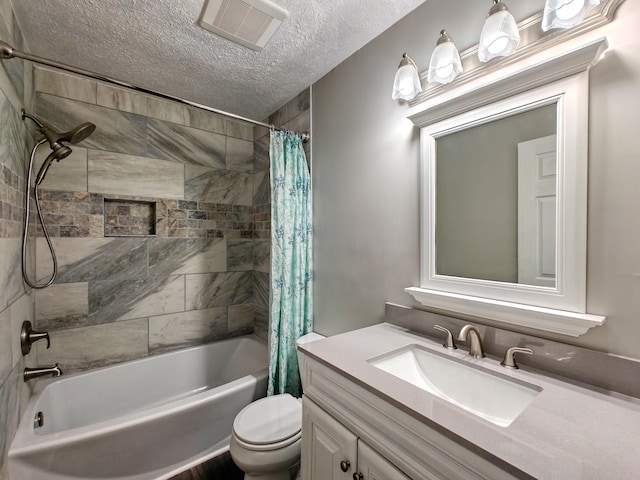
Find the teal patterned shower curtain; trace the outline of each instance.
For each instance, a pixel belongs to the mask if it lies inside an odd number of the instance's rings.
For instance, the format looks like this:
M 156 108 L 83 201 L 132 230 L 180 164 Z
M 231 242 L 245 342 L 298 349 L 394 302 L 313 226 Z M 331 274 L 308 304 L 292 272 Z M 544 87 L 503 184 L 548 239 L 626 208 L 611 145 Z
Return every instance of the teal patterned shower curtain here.
M 268 395 L 288 393 L 299 398 L 301 389 L 296 352 L 296 339 L 312 330 L 312 233 L 311 184 L 308 166 L 300 137 L 295 134 L 272 130 L 270 144 L 271 206 L 271 277 L 270 300 L 270 350 Z

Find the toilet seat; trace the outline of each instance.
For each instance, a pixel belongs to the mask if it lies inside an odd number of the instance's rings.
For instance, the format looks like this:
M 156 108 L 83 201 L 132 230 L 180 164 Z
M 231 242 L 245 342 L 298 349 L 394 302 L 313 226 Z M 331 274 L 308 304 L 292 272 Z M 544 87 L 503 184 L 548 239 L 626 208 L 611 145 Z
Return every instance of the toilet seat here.
M 302 410 L 301 401 L 288 394 L 282 394 L 257 400 L 244 408 L 236 417 L 233 423 L 233 435 L 238 444 L 247 450 L 258 451 L 270 451 L 284 448 L 298 441 L 301 437 Z

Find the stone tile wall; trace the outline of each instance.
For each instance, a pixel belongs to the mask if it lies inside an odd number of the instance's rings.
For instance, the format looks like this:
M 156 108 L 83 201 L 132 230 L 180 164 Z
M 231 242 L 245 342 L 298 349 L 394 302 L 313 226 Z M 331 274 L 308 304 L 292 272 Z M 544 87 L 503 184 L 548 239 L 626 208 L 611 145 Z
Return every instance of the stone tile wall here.
M 20 328 L 24 320 L 32 320 L 34 313 L 34 296 L 24 289 L 21 277 L 21 244 L 22 220 L 24 212 L 23 203 L 27 149 L 33 142 L 26 124 L 20 118 L 20 108 L 28 108 L 32 99 L 32 77 L 21 60 L 3 60 L 0 64 L 0 480 L 8 480 L 7 453 L 30 394 L 29 386 L 22 381 L 21 374 L 26 365 L 35 366 L 36 360 L 33 353 L 26 357 L 22 356 L 19 343 Z M 16 48 L 21 50 L 25 47 L 21 31 L 15 18 L 10 0 L 0 0 L 0 38 L 10 43 Z
M 267 340 L 269 329 L 269 296 L 270 274 L 270 235 L 271 213 L 270 183 L 269 172 L 270 165 L 269 156 L 269 132 L 267 128 L 256 126 L 254 130 L 254 174 L 257 180 L 254 189 L 255 266 L 254 291 L 255 333 Z M 306 89 L 263 121 L 286 129 L 298 132 L 311 132 L 310 117 L 310 89 Z M 309 166 L 311 164 L 311 140 L 303 145 Z
M 47 226 L 57 255 L 59 272 L 54 286 L 35 293 L 37 327 L 51 331 L 51 349 L 38 348 L 40 362 L 57 362 L 68 373 L 248 333 L 254 332 L 254 262 L 262 250 L 254 247 L 254 192 L 264 191 L 264 176 L 254 174 L 253 127 L 217 115 L 36 66 L 35 71 L 36 113 L 56 128 L 66 130 L 88 121 L 96 124 L 96 131 L 82 143 L 72 146 L 74 154 L 52 165 L 40 191 Z M 36 248 L 36 275 L 39 280 L 47 279 L 53 269 L 46 244 L 39 230 Z M 49 152 L 44 146 L 38 153 L 38 166 Z

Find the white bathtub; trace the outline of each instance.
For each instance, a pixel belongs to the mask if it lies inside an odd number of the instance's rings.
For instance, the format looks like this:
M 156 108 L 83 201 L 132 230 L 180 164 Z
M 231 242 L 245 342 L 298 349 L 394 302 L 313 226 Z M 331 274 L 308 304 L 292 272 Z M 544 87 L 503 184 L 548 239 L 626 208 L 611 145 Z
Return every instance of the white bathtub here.
M 165 479 L 227 451 L 234 417 L 245 405 L 266 394 L 268 356 L 265 342 L 253 336 L 246 336 L 103 368 L 86 373 L 63 376 L 53 380 L 35 380 L 38 384 L 10 448 L 8 461 L 11 480 L 113 479 L 124 480 Z M 44 425 L 34 429 L 34 419 L 38 412 L 43 412 Z

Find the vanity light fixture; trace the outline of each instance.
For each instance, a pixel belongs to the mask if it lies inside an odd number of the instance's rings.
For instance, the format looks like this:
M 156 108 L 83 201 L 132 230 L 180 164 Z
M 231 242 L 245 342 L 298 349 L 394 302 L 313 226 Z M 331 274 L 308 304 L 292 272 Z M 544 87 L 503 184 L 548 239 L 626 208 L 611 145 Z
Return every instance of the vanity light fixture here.
M 456 77 L 463 69 L 459 53 L 450 35 L 443 29 L 437 42 L 431 57 L 428 73 L 428 83 L 435 83 L 447 84 L 453 81 Z
M 420 78 L 417 67 L 412 58 L 407 55 L 407 53 L 403 53 L 402 59 L 396 73 L 393 86 L 392 99 L 395 100 L 399 99 L 405 101 L 413 100 L 422 90 Z
M 556 28 L 566 29 L 578 24 L 585 18 L 590 11 L 601 3 L 601 0 L 546 0 L 543 15 L 541 29 L 545 31 Z
M 481 33 L 478 50 L 479 59 L 483 62 L 487 62 L 494 58 L 508 56 L 516 50 L 520 41 L 520 37 L 516 21 L 509 11 L 506 5 L 500 0 L 494 0 L 494 3 L 490 10 L 486 19 Z

